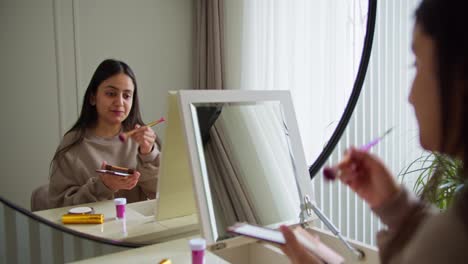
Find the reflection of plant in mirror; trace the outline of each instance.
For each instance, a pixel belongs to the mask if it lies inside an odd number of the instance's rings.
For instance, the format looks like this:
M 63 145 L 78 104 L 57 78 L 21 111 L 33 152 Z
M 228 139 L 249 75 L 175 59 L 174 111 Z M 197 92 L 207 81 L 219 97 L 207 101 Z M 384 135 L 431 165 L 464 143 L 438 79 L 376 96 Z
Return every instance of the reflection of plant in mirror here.
M 417 176 L 413 188 L 413 190 L 420 198 L 433 204 L 442 210 L 444 210 L 449 207 L 455 197 L 463 187 L 465 181 L 461 174 L 462 163 L 460 161 L 438 153 L 434 152 L 421 156 L 409 164 L 399 175 L 403 181 L 405 177 L 416 172 Z

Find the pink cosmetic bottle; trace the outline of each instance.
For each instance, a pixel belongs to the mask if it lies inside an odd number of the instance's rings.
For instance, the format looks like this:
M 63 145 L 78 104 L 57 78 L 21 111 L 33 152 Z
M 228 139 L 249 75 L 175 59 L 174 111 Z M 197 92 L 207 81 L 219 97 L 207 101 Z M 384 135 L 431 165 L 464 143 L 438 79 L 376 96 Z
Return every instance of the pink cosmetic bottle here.
M 200 238 L 194 238 L 189 241 L 189 243 L 192 253 L 192 264 L 205 264 L 205 256 L 206 242 L 204 239 Z
M 126 198 L 117 198 L 113 200 L 115 201 L 114 202 L 116 207 L 116 217 L 117 219 L 121 219 L 125 218 L 125 210 L 126 202 L 127 204 Z

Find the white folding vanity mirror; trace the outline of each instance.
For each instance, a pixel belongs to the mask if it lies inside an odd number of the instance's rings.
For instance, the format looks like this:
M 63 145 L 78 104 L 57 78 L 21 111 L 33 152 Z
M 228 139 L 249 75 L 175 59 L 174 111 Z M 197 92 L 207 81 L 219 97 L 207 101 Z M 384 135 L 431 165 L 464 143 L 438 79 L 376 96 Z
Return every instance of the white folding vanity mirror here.
M 195 90 L 178 91 L 187 141 L 199 212 L 199 218 L 202 228 L 202 234 L 209 244 L 214 244 L 233 236 L 226 232 L 227 227 L 237 222 L 245 222 L 275 228 L 282 224 L 292 225 L 300 223 L 301 202 L 306 195 L 313 199 L 313 191 L 306 164 L 291 98 L 289 91 Z M 311 220 L 315 217 L 307 215 L 304 220 Z

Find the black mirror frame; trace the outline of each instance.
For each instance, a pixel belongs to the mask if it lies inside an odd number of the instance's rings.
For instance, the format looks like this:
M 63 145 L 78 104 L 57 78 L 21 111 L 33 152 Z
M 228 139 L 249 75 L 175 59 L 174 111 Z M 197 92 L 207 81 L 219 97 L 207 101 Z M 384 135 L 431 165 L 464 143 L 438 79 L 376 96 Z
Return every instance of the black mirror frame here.
M 53 222 L 43 218 L 37 215 L 30 211 L 18 206 L 4 198 L 5 197 L 0 196 L 0 201 L 3 205 L 12 209 L 19 213 L 20 213 L 36 221 L 40 224 L 43 224 L 52 228 L 74 236 L 95 242 L 104 243 L 104 244 L 126 248 L 135 248 L 140 247 L 145 245 L 143 244 L 122 241 L 113 240 L 88 234 L 73 230 L 74 229 L 67 228 L 62 225 Z
M 360 64 L 351 95 L 340 120 L 330 139 L 319 156 L 309 168 L 309 173 L 311 180 L 313 179 L 332 153 L 342 136 L 348 124 L 359 98 L 366 75 L 372 49 L 376 18 L 376 14 L 377 0 L 368 0 L 368 15 L 366 28 L 366 32 Z

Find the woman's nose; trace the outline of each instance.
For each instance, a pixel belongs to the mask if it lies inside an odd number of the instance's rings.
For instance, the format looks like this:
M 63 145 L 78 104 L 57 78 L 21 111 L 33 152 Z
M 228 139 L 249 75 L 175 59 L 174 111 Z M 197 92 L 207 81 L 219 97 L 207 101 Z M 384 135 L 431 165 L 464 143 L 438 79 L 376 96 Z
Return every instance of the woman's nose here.
M 123 105 L 124 100 L 123 95 L 118 95 L 115 100 L 114 103 L 120 106 L 121 105 Z

